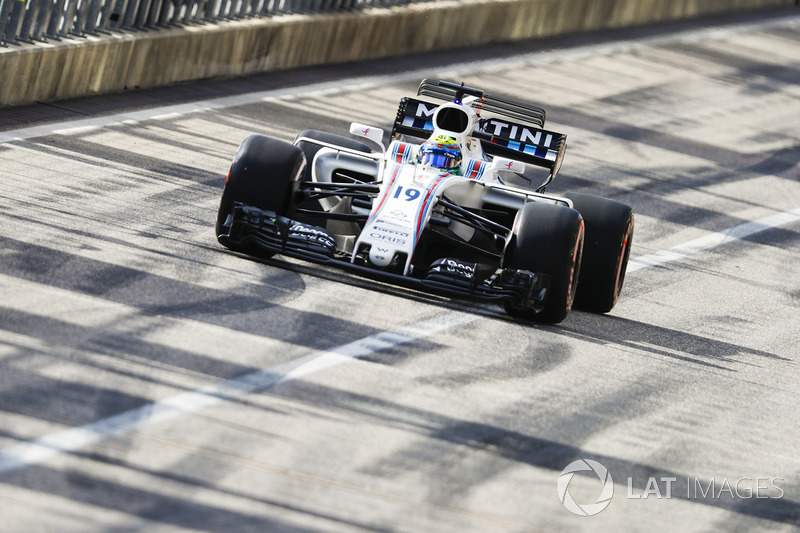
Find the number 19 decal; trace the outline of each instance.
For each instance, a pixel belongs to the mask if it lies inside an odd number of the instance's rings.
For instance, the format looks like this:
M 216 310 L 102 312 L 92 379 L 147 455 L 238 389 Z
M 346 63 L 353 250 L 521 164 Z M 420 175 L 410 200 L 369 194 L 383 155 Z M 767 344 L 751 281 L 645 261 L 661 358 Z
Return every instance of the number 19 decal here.
M 396 198 L 400 198 L 402 193 L 404 193 L 406 201 L 412 201 L 416 199 L 420 196 L 421 192 L 420 190 L 413 188 L 405 188 L 402 186 L 398 186 L 395 193 L 393 197 Z

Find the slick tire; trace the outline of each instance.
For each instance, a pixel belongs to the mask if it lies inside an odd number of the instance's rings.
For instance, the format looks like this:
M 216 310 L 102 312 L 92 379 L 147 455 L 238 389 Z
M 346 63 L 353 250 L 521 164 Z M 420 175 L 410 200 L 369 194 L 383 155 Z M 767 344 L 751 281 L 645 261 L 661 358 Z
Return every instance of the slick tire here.
M 580 212 L 584 220 L 586 232 L 583 259 L 575 302 L 575 308 L 596 313 L 607 313 L 615 306 L 621 294 L 633 239 L 634 219 L 632 209 L 624 203 L 586 194 L 573 193 L 564 195 L 571 200 L 575 209 Z
M 533 309 L 516 307 L 511 301 L 504 302 L 505 309 L 510 315 L 550 324 L 561 322 L 566 318 L 572 307 L 576 291 L 581 265 L 584 235 L 584 225 L 580 214 L 575 210 L 565 206 L 547 203 L 528 203 L 516 215 L 512 236 L 505 249 L 503 266 L 511 268 L 528 270 L 535 273 L 547 274 L 550 278 L 543 310 L 537 313 Z
M 229 229 L 226 224 L 233 210 L 234 202 L 241 202 L 251 206 L 273 211 L 281 215 L 287 215 L 291 213 L 294 185 L 305 168 L 305 160 L 300 149 L 286 142 L 259 135 L 252 135 L 242 142 L 232 162 L 222 195 L 215 227 L 217 237 L 226 235 Z

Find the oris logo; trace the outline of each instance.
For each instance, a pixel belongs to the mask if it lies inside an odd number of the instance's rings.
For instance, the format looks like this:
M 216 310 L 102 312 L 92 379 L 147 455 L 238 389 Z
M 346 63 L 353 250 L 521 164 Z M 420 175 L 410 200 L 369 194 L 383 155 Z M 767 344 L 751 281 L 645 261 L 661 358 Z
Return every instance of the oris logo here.
M 397 237 L 376 232 L 370 232 L 370 238 L 371 238 L 391 243 L 402 246 L 406 244 L 407 240 L 404 238 Z

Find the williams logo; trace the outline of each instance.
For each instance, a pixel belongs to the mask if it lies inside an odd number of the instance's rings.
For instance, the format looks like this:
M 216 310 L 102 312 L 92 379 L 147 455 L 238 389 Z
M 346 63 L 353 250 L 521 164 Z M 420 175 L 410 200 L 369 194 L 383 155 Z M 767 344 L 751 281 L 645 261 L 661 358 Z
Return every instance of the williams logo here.
M 590 459 L 581 459 L 571 463 L 562 471 L 557 484 L 559 499 L 566 509 L 579 516 L 592 516 L 602 512 L 609 504 L 614 494 L 614 485 L 610 474 L 606 468 L 598 462 Z M 598 477 L 602 486 L 599 495 L 594 503 L 579 504 L 574 500 L 569 491 L 569 486 L 575 473 L 581 471 L 591 471 Z

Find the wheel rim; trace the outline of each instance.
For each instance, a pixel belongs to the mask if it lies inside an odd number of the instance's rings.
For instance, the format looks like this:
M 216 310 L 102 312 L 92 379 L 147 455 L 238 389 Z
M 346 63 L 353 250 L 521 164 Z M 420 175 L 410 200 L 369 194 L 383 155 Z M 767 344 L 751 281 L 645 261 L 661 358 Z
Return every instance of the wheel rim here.
M 571 310 L 575 297 L 579 276 L 578 276 L 582 254 L 585 228 L 584 227 L 584 222 L 581 218 L 573 252 L 572 262 L 570 272 L 570 279 L 567 297 L 567 311 Z
M 632 217 L 626 229 L 622 242 L 621 249 L 617 269 L 615 284 L 615 288 L 613 296 L 613 302 L 616 303 L 622 290 L 626 273 L 624 267 L 627 263 L 630 252 L 630 248 L 632 233 L 633 221 Z

